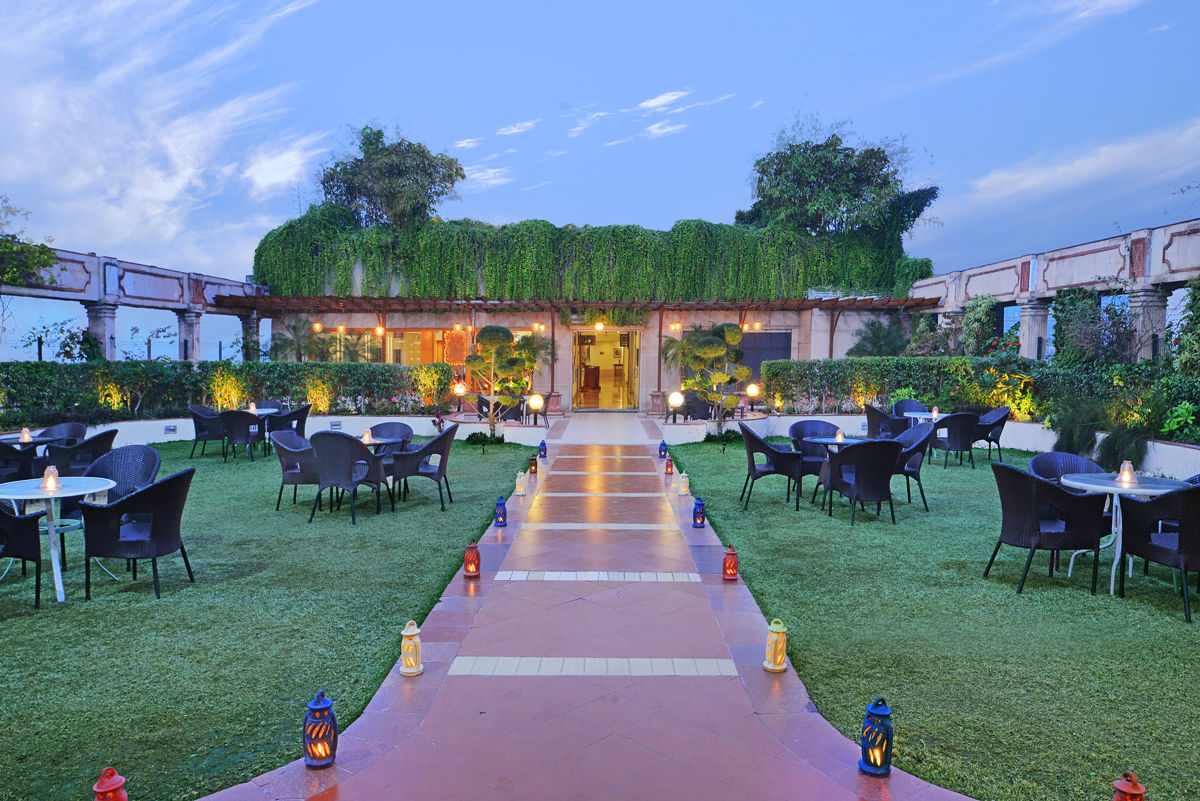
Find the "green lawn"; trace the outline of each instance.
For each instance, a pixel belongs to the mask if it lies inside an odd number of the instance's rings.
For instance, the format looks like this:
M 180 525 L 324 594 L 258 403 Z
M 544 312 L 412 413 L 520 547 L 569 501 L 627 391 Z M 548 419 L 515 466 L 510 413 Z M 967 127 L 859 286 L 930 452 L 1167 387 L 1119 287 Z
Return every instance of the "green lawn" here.
M 399 655 L 400 630 L 409 618 L 423 619 L 460 563 L 466 541 L 486 529 L 496 496 L 511 492 L 513 477 L 533 449 L 513 445 L 489 446 L 486 454 L 457 442 L 448 471 L 455 502 L 442 514 L 434 482 L 413 478 L 408 502 L 375 516 L 373 500 L 360 496 L 358 526 L 350 527 L 348 503 L 338 513 L 318 512 L 313 524 L 306 523 L 314 488 L 300 488 L 301 503 L 292 507 L 288 489 L 281 512 L 273 510 L 280 475 L 276 457 L 222 463 L 219 454 L 188 460 L 189 443 L 164 444 L 162 476 L 188 466 L 197 467 L 184 519 L 184 537 L 197 581 L 190 585 L 178 554 L 161 560 L 162 600 L 155 601 L 148 563 L 134 584 L 113 559 L 108 564 L 122 579 L 119 583 L 93 569 L 93 601 L 83 601 L 82 536 L 68 535 L 67 604 L 55 604 L 48 568 L 43 577 L 43 609 L 33 610 L 33 573 L 23 580 L 17 567 L 0 583 L 0 629 L 3 639 L 0 679 L 4 744 L 0 752 L 0 798 L 46 801 L 86 798 L 102 767 L 112 764 L 127 778 L 132 799 L 190 799 L 247 779 L 300 756 L 300 729 L 306 702 L 321 688 L 332 698 L 343 727 L 359 715 Z
M 1004 546 L 988 579 L 981 575 L 998 533 L 999 503 L 991 470 L 976 453 L 978 469 L 927 463 L 924 476 L 931 512 L 904 502 L 903 480 L 895 479 L 897 525 L 860 511 L 851 529 L 847 501 L 836 500 L 832 520 L 807 503 L 815 479 L 808 477 L 800 511 L 785 503 L 783 478 L 760 480 L 747 513 L 738 501 L 747 468 L 743 448 L 702 443 L 671 448 L 675 459 L 691 478 L 694 494 L 704 497 L 712 524 L 723 541 L 737 546 L 743 575 L 766 617 L 781 617 L 788 627 L 789 655 L 821 713 L 848 737 L 856 738 L 866 703 L 882 694 L 895 710 L 896 765 L 927 780 L 985 801 L 1091 800 L 1112 797 L 1111 780 L 1132 769 L 1155 798 L 1200 798 L 1200 740 L 1195 733 L 1200 663 L 1200 626 L 1184 624 L 1182 603 L 1165 568 L 1152 566 L 1150 579 L 1142 578 L 1140 562 L 1124 599 L 1107 595 L 1111 551 L 1101 557 L 1102 588 L 1090 596 L 1091 561 L 1081 555 L 1072 578 L 1047 576 L 1048 555 L 1038 554 L 1022 595 L 1014 593 L 1026 552 Z M 1031 454 L 1005 451 L 1008 460 L 1025 467 Z

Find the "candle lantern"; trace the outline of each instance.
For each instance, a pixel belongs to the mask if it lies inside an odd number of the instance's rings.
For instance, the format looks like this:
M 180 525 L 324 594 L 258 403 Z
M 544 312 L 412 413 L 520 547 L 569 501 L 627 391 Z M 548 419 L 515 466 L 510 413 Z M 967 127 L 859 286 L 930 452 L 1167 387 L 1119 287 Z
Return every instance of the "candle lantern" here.
M 888 706 L 883 698 L 879 697 L 873 702 L 867 705 L 861 741 L 861 756 L 858 764 L 861 771 L 869 775 L 881 777 L 886 776 L 890 773 L 893 739 L 893 729 L 891 721 L 892 710 Z
M 409 620 L 402 631 L 401 658 L 401 675 L 408 677 L 416 676 L 423 672 L 423 665 L 421 659 L 421 648 L 420 631 L 414 620 Z
M 538 449 L 539 457 L 544 459 L 547 455 L 547 445 L 544 439 L 539 444 Z
M 1130 461 L 1126 460 L 1121 465 L 1118 475 L 1118 482 L 1124 486 L 1137 486 L 1138 480 Z
M 739 562 L 738 555 L 734 547 L 731 545 L 725 549 L 725 555 L 723 559 L 722 572 L 723 579 L 729 581 L 736 581 L 738 576 Z
M 304 721 L 303 730 L 304 761 L 307 768 L 320 769 L 332 765 L 335 759 L 338 736 L 336 716 L 332 709 L 332 701 L 325 697 L 323 690 L 318 692 L 314 699 L 307 704 L 308 710 Z
M 674 465 L 672 457 L 668 456 L 665 465 L 665 475 L 672 475 L 674 472 Z
M 529 466 L 528 473 L 531 475 L 536 475 L 538 471 L 538 460 L 536 455 L 531 455 L 529 459 Z
M 935 420 L 939 417 L 939 410 L 937 406 L 934 406 L 931 411 L 932 418 Z
M 769 626 L 765 652 L 764 669 L 771 672 L 782 672 L 786 670 L 786 627 L 779 618 L 773 619 Z
M 1115 790 L 1113 801 L 1144 801 L 1146 790 L 1138 781 L 1135 775 L 1131 772 L 1126 771 L 1122 775 L 1122 777 L 1112 783 Z
M 20 443 L 30 443 L 32 439 L 31 433 L 28 427 L 22 427 L 20 434 Z
M 702 498 L 696 498 L 693 509 L 692 516 L 692 526 L 695 528 L 703 528 L 705 524 L 705 504 Z
M 524 471 L 519 471 L 516 476 L 514 495 L 519 496 L 525 496 L 527 491 L 527 475 Z
M 494 523 L 495 527 L 503 527 L 507 526 L 507 512 L 504 499 L 501 496 L 497 501 L 494 508 Z
M 658 446 L 658 458 L 666 458 L 668 455 L 668 450 L 667 445 L 663 439 Z
M 102 771 L 98 780 L 92 788 L 95 794 L 94 801 L 128 801 L 128 796 L 124 788 L 125 780 L 113 767 L 106 767 Z
M 536 427 L 538 423 L 538 416 L 544 406 L 544 398 L 539 394 L 533 394 L 528 397 L 526 403 L 528 408 L 533 414 L 533 423 Z
M 668 404 L 670 408 L 672 416 L 672 423 L 677 423 L 678 410 L 684 404 L 684 398 L 682 393 L 678 391 L 674 391 L 668 397 Z
M 255 413 L 257 412 L 257 408 L 255 403 L 254 402 L 250 402 L 248 409 L 251 413 Z
M 362 444 L 368 445 L 372 443 L 372 435 L 370 429 L 365 429 L 361 437 Z
M 42 481 L 40 482 L 39 487 L 42 491 L 52 492 L 57 491 L 62 489 L 62 485 L 57 467 L 53 465 L 49 465 L 45 469 Z
M 690 481 L 689 476 L 684 472 L 680 472 L 680 482 L 678 491 L 680 495 L 687 495 L 690 491 Z
M 843 430 L 838 429 L 835 436 L 835 441 L 840 443 L 845 441 L 845 436 Z
M 605 326 L 603 321 L 597 321 L 594 325 L 594 330 L 598 331 L 603 331 Z
M 480 572 L 480 555 L 476 541 L 472 540 L 467 546 L 464 555 L 463 570 L 465 578 L 479 578 Z

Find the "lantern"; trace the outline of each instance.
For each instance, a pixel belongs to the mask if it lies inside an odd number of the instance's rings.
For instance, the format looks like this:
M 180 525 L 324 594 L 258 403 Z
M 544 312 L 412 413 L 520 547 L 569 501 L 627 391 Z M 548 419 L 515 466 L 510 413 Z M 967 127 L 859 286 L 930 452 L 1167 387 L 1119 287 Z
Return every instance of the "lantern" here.
M 527 491 L 527 476 L 525 472 L 519 471 L 516 476 L 515 484 L 514 495 L 519 496 L 525 496 Z
M 749 330 L 749 324 L 747 323 L 743 323 L 741 327 L 744 332 L 750 331 Z
M 124 777 L 120 776 L 114 768 L 106 767 L 102 771 L 98 780 L 92 788 L 95 793 L 94 801 L 128 801 L 128 797 L 124 787 L 125 781 Z
M 880 696 L 873 702 L 867 705 L 861 741 L 861 757 L 858 764 L 860 770 L 869 775 L 881 777 L 887 776 L 890 772 L 893 738 L 893 729 L 891 721 L 891 710 Z
M 547 445 L 544 439 L 539 444 L 538 449 L 539 457 L 544 459 L 547 455 Z
M 601 321 L 597 321 L 594 325 L 594 329 L 598 332 L 604 330 L 604 323 Z
M 43 478 L 39 485 L 39 489 L 48 492 L 54 492 L 62 489 L 62 486 L 57 467 L 53 465 L 49 465 L 45 469 Z
M 1144 801 L 1146 790 L 1138 781 L 1135 775 L 1131 772 L 1126 771 L 1122 774 L 1122 778 L 1117 780 L 1112 783 L 1116 791 L 1112 801 Z
M 663 439 L 658 446 L 658 458 L 667 458 L 668 453 L 667 445 Z
M 22 443 L 30 443 L 32 440 L 31 433 L 28 427 L 22 427 L 19 440 Z
M 672 475 L 674 472 L 674 465 L 672 457 L 668 456 L 665 465 L 665 475 Z
M 692 526 L 695 528 L 703 528 L 705 524 L 705 505 L 703 499 L 696 498 L 693 509 L 692 516 Z
M 536 455 L 531 455 L 529 459 L 529 468 L 528 473 L 531 475 L 536 475 L 538 471 L 538 459 Z
M 338 736 L 336 716 L 332 709 L 332 701 L 325 697 L 322 689 L 317 693 L 313 701 L 307 702 L 308 711 L 305 718 L 303 728 L 304 761 L 307 768 L 320 769 L 332 765 L 335 758 Z
M 723 559 L 722 572 L 723 579 L 729 581 L 736 581 L 738 576 L 739 561 L 737 552 L 731 544 L 725 551 L 725 555 Z
M 464 555 L 463 571 L 466 578 L 479 578 L 480 572 L 480 555 L 476 541 L 472 540 L 466 548 Z
M 844 430 L 838 429 L 835 436 L 835 442 L 841 443 L 845 441 Z
M 323 329 L 322 323 L 318 321 L 319 322 L 314 322 L 312 326 L 312 330 L 316 333 L 321 333 Z
M 746 391 L 749 401 L 749 407 L 751 412 L 753 412 L 755 403 L 760 393 L 760 387 L 756 384 L 752 383 L 747 386 Z
M 385 333 L 385 328 L 381 325 L 375 328 L 375 332 L 378 337 L 383 337 Z
M 1122 485 L 1128 487 L 1136 486 L 1139 482 L 1134 472 L 1133 467 L 1130 461 L 1126 460 L 1121 465 L 1118 475 L 1117 481 Z
M 676 391 L 671 393 L 668 397 L 668 404 L 671 410 L 673 423 L 677 423 L 678 408 L 684 404 L 684 398 L 681 392 Z
M 361 437 L 362 444 L 369 445 L 372 443 L 372 435 L 370 429 L 365 429 Z
M 680 472 L 680 478 L 679 489 L 678 491 L 680 495 L 687 495 L 690 491 L 690 480 L 688 476 L 685 472 Z
M 501 496 L 497 501 L 494 508 L 494 526 L 498 528 L 507 526 L 507 512 L 504 500 Z
M 755 331 L 761 330 L 762 326 L 762 325 L 761 321 L 755 321 L 753 325 Z
M 765 660 L 763 664 L 764 669 L 771 672 L 782 672 L 786 670 L 786 634 L 787 630 L 780 619 L 776 618 L 770 622 L 765 651 Z
M 457 399 L 458 403 L 458 411 L 461 412 L 462 408 L 463 399 L 467 391 L 467 387 L 465 383 L 461 382 L 456 382 L 453 388 L 453 392 Z
M 248 409 L 251 413 L 257 413 L 257 408 L 255 403 L 250 401 Z
M 410 677 L 423 673 L 423 665 L 421 659 L 421 648 L 420 631 L 414 620 L 409 620 L 402 631 L 401 658 L 401 675 Z
M 339 324 L 337 327 L 337 332 L 340 334 L 344 334 L 346 331 L 346 326 L 343 324 Z
M 533 414 L 533 423 L 536 427 L 538 416 L 544 406 L 544 398 L 539 394 L 532 394 L 527 400 L 527 406 Z
M 931 411 L 932 418 L 935 420 L 939 417 L 939 410 L 937 406 L 934 406 Z

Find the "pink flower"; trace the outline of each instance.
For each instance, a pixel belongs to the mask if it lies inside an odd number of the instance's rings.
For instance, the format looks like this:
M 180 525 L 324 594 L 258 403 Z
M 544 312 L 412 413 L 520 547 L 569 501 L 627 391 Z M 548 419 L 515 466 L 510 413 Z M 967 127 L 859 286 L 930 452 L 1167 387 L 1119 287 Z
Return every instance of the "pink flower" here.
M 394 396 L 391 398 L 391 402 L 396 403 L 398 403 L 398 396 Z

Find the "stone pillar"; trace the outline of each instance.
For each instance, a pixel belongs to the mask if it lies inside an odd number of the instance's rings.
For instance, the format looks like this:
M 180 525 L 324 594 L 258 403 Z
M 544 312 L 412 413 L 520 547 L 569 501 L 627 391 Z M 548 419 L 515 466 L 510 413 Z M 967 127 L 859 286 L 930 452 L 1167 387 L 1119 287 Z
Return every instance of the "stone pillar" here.
M 1135 343 L 1138 360 L 1152 359 L 1156 352 L 1161 354 L 1163 349 L 1162 339 L 1166 336 L 1166 315 L 1168 296 L 1155 289 L 1137 289 L 1128 292 L 1129 306 L 1136 338 Z
M 242 355 L 244 361 L 260 361 L 261 356 L 260 347 L 260 334 L 259 327 L 260 319 L 257 311 L 244 315 L 238 315 L 242 325 Z
M 88 320 L 88 332 L 94 336 L 100 344 L 102 357 L 107 360 L 116 359 L 116 329 L 115 318 L 118 305 L 114 303 L 102 301 L 84 302 Z
M 194 310 L 177 311 L 179 337 L 179 359 L 183 361 L 199 361 L 199 330 L 202 313 Z
M 1050 306 L 1049 300 L 1031 299 L 1019 304 L 1020 312 L 1019 356 L 1032 359 L 1044 358 L 1049 347 L 1047 340 L 1048 333 L 1048 321 Z M 1039 354 L 1039 340 L 1041 345 Z
M 951 329 L 953 334 L 948 344 L 954 350 L 951 352 L 957 352 L 956 350 L 961 344 L 961 327 L 964 314 L 962 308 L 943 312 L 938 315 L 938 327 Z

